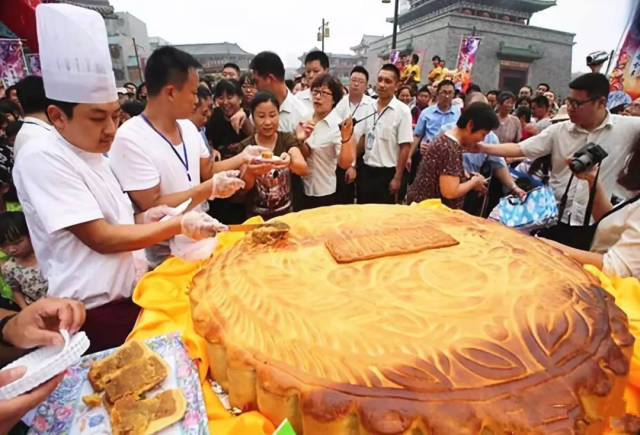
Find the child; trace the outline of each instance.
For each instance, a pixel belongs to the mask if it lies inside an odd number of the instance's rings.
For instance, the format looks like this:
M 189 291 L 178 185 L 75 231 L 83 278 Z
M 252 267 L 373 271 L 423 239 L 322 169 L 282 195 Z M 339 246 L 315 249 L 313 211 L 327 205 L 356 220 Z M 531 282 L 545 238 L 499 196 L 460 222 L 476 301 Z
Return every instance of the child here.
M 0 215 L 0 249 L 10 257 L 0 268 L 2 275 L 13 291 L 14 299 L 20 307 L 24 308 L 46 294 L 48 287 L 47 281 L 42 278 L 31 243 L 24 214 L 20 212 L 5 212 Z

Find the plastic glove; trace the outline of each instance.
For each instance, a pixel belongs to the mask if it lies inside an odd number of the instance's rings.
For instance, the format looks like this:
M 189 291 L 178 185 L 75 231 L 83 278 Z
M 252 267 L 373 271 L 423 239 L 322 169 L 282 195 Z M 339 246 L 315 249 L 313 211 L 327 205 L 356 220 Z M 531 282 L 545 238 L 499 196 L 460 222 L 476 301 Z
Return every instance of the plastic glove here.
M 215 198 L 227 198 L 231 196 L 240 189 L 244 188 L 245 184 L 243 180 L 239 178 L 240 170 L 228 170 L 230 171 L 225 171 L 214 174 L 212 181 L 212 192 L 209 199 L 212 200 Z
M 210 237 L 215 237 L 218 232 L 223 231 L 227 231 L 228 227 L 205 213 L 202 212 L 190 211 L 183 216 L 181 220 L 181 233 L 186 236 L 194 240 L 199 240 Z
M 240 155 L 242 156 L 245 163 L 248 163 L 255 159 L 260 158 L 263 151 L 268 151 L 268 149 L 264 147 L 255 145 L 250 145 L 246 147 L 243 150 Z
M 148 224 L 158 222 L 166 216 L 174 217 L 180 214 L 176 208 L 170 207 L 166 205 L 161 205 L 159 206 L 153 207 L 147 210 L 143 214 L 143 224 Z

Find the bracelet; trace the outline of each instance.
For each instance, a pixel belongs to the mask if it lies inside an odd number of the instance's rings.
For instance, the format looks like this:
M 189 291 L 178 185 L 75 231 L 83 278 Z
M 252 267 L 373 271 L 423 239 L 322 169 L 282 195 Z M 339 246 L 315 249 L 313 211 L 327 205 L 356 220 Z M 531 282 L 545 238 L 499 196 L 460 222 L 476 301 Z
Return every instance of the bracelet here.
M 15 314 L 9 315 L 0 320 L 0 343 L 7 344 L 5 345 L 14 346 L 6 340 L 3 332 L 4 328 L 9 321 L 17 315 L 17 313 Z
M 346 140 L 342 140 L 341 138 L 342 144 L 344 144 L 351 140 L 353 136 L 353 134 L 351 134 Z

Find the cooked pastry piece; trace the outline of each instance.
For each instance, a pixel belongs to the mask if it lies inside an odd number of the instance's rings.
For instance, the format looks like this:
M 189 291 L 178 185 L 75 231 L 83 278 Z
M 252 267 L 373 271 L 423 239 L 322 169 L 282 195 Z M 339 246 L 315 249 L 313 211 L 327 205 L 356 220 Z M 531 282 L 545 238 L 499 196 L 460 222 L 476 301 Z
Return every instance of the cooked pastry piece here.
M 136 360 L 141 358 L 146 355 L 150 355 L 155 354 L 142 342 L 137 340 L 133 340 L 126 343 L 109 356 L 92 364 L 88 376 L 89 380 L 96 392 L 100 392 L 104 390 L 105 383 L 118 372 L 117 371 Z
M 369 231 L 346 231 L 342 234 L 333 237 L 326 241 L 326 245 L 330 253 L 338 263 L 348 263 L 356 261 L 373 259 L 386 256 L 406 254 L 426 250 L 454 246 L 459 243 L 448 234 L 429 225 L 421 225 L 415 227 L 401 228 L 388 228 L 382 231 L 373 229 Z
M 250 232 L 253 241 L 258 244 L 270 244 L 282 239 L 286 236 L 290 229 L 289 225 L 283 222 L 277 221 L 269 222 L 258 228 Z
M 82 397 L 82 401 L 84 402 L 86 406 L 92 408 L 96 407 L 100 405 L 102 400 L 101 396 L 98 394 L 90 394 L 92 395 L 87 395 Z
M 128 395 L 116 402 L 110 413 L 112 433 L 116 435 L 143 435 L 155 433 L 181 420 L 186 412 L 186 400 L 180 388 L 164 391 L 153 397 L 141 400 L 137 400 L 135 396 Z
M 166 377 L 169 371 L 168 365 L 162 358 L 154 354 L 137 360 L 121 369 L 105 383 L 105 402 L 115 405 L 116 401 L 128 395 L 132 395 L 137 398 L 141 394 L 150 390 L 163 381 Z
M 273 157 L 273 152 L 269 151 L 262 151 L 261 156 L 264 159 L 272 159 Z

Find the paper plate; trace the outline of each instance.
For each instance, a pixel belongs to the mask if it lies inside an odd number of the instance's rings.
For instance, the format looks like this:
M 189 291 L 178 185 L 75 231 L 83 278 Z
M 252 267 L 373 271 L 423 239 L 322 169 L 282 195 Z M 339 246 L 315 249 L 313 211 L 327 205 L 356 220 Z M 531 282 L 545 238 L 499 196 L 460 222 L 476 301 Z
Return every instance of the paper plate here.
M 27 370 L 24 376 L 5 386 L 0 389 L 0 400 L 8 400 L 14 398 L 31 390 L 61 373 L 78 361 L 84 352 L 88 349 L 90 344 L 89 340 L 84 332 L 78 332 L 74 336 L 67 340 L 68 335 L 63 334 L 66 342 L 64 346 L 48 346 L 40 348 L 15 361 L 3 368 L 2 370 L 25 366 Z

